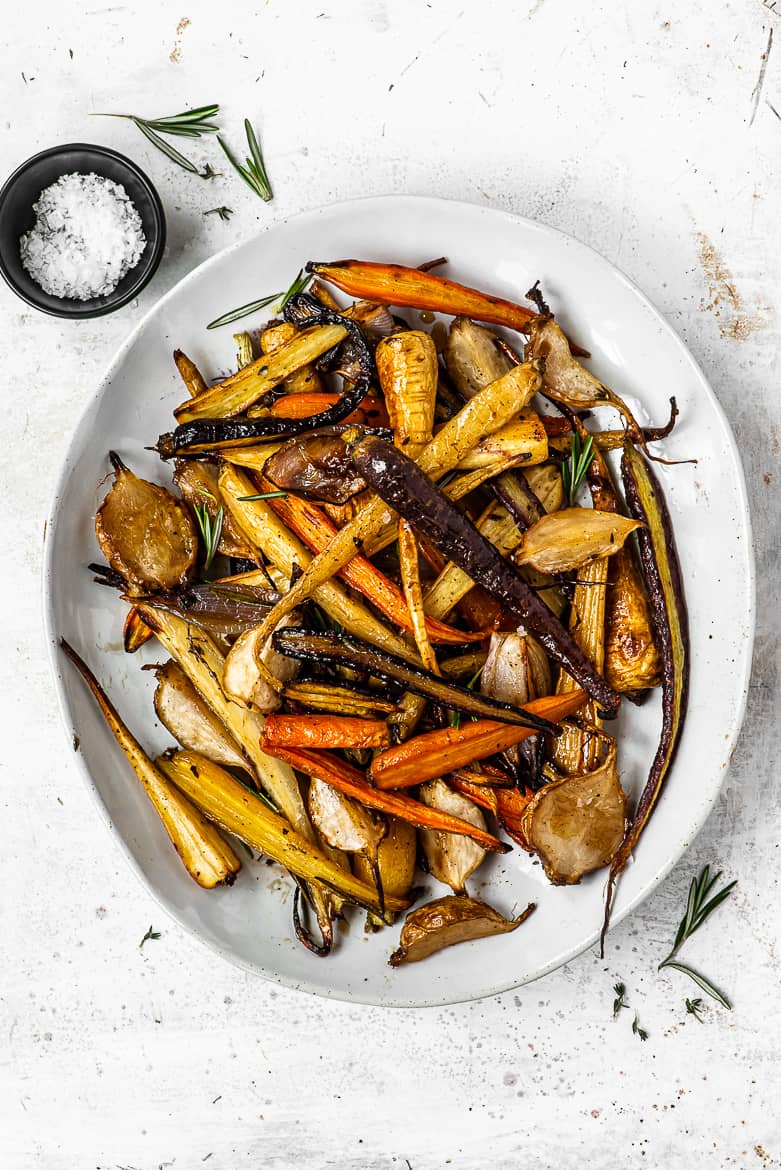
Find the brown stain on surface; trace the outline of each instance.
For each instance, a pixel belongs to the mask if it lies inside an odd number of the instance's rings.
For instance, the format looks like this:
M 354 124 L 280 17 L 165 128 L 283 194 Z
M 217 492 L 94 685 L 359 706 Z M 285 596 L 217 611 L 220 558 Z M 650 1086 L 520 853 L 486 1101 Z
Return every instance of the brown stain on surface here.
M 699 231 L 697 235 L 700 251 L 700 260 L 708 285 L 708 299 L 701 302 L 702 310 L 712 312 L 720 319 L 720 337 L 740 341 L 746 341 L 752 333 L 765 327 L 768 309 L 758 306 L 752 311 L 747 308 L 738 292 L 731 273 L 717 249 L 705 233 Z
M 176 38 L 174 46 L 169 56 L 170 61 L 175 64 L 179 63 L 181 59 L 182 49 L 182 40 L 184 32 L 191 23 L 191 19 L 185 16 L 180 19 L 176 27 Z

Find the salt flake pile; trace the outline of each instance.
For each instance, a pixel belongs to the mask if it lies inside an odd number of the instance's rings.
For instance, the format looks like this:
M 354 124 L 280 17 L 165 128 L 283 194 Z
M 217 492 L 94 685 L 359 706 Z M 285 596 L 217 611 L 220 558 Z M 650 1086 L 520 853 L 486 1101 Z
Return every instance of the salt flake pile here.
M 43 191 L 34 207 L 36 221 L 32 230 L 21 237 L 20 248 L 22 264 L 32 278 L 46 292 L 54 296 L 84 301 L 111 293 L 123 277 L 137 264 L 146 245 L 141 218 L 123 186 L 96 174 L 71 173 L 65 175 Z

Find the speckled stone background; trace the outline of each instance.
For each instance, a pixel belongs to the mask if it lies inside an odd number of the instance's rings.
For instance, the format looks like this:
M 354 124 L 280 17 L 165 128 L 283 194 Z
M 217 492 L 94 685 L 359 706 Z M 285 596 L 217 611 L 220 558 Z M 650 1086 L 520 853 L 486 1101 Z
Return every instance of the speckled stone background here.
M 437 1170 L 441 1167 L 710 1167 L 759 1170 L 781 1167 L 781 967 L 778 954 L 779 770 L 779 339 L 781 68 L 781 18 L 759 0 L 681 4 L 482 0 L 480 4 L 371 0 L 156 5 L 44 0 L 8 10 L 2 29 L 0 170 L 7 172 L 34 151 L 62 141 L 97 141 L 128 151 L 153 175 L 169 214 L 170 243 L 158 276 L 138 301 L 111 318 L 75 325 L 41 317 L 0 288 L 0 331 L 4 638 L 0 930 L 0 1166 L 5 1170 L 210 1169 Z M 589 952 L 538 984 L 468 1007 L 399 1013 L 341 1005 L 271 988 L 225 964 L 164 919 L 112 846 L 66 751 L 44 653 L 39 595 L 42 536 L 55 467 L 102 367 L 144 311 L 197 262 L 284 214 L 337 199 L 392 190 L 452 196 L 516 210 L 577 235 L 627 271 L 667 315 L 703 366 L 733 423 L 744 458 L 752 506 L 758 574 L 758 627 L 751 697 L 744 731 L 716 810 L 690 852 L 653 896 L 611 936 L 605 961 Z M 147 146 L 129 123 L 90 120 L 91 110 L 128 110 L 157 115 L 218 100 L 232 139 L 247 113 L 260 125 L 276 200 L 267 208 L 229 176 L 206 183 L 178 170 Z M 709 1005 L 701 1024 L 685 1013 L 686 979 L 655 973 L 681 912 L 690 877 L 707 860 L 740 881 L 734 898 L 690 944 L 690 954 L 733 998 L 732 1013 Z M 650 1038 L 644 1043 L 631 1031 L 632 1010 L 612 1021 L 612 984 L 620 978 Z M 220 203 L 235 209 L 229 224 L 202 212 Z M 195 144 L 192 157 L 217 163 L 216 146 Z M 138 949 L 150 922 L 162 935 Z

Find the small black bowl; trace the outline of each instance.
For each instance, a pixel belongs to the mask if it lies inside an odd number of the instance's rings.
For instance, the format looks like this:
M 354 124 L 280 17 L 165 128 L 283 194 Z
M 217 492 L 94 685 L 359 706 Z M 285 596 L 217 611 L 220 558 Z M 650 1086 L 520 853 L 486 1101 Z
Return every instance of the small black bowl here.
M 7 180 L 0 191 L 0 272 L 14 292 L 32 306 L 50 315 L 74 319 L 89 319 L 109 313 L 125 305 L 141 292 L 157 269 L 165 246 L 166 226 L 162 203 L 150 180 L 131 160 L 113 150 L 100 146 L 76 143 L 47 149 L 24 162 Z M 57 297 L 47 293 L 36 283 L 22 266 L 20 255 L 20 237 L 34 226 L 35 218 L 33 207 L 42 191 L 64 175 L 74 173 L 96 173 L 122 185 L 136 208 L 142 221 L 146 245 L 137 265 L 127 273 L 110 294 L 83 301 Z

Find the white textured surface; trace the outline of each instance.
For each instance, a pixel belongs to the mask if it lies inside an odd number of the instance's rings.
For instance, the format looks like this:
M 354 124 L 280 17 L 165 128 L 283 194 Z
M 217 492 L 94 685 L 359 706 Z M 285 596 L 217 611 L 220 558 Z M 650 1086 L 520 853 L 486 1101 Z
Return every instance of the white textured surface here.
M 4 1170 L 185 1167 L 304 1167 L 433 1168 L 530 1165 L 775 1167 L 781 1165 L 778 861 L 778 480 L 780 469 L 778 165 L 781 121 L 781 45 L 772 51 L 752 122 L 761 57 L 779 20 L 757 0 L 678 6 L 583 5 L 570 0 L 463 5 L 366 2 L 341 4 L 187 5 L 170 14 L 141 4 L 87 9 L 70 1 L 17 10 L 3 28 L 3 172 L 45 145 L 73 140 L 100 141 L 133 154 L 157 184 L 169 215 L 170 247 L 155 281 L 138 303 L 109 318 L 77 325 L 40 318 L 2 289 L 3 471 L 6 624 L 0 841 L 6 866 L 0 913 L 4 974 L 0 987 L 0 1158 Z M 755 672 L 746 726 L 717 809 L 690 853 L 655 895 L 613 935 L 605 962 L 589 953 L 541 983 L 473 1006 L 399 1014 L 317 1001 L 270 988 L 221 963 L 162 918 L 114 850 L 64 749 L 43 651 L 38 588 L 41 537 L 53 470 L 97 374 L 142 311 L 196 262 L 275 216 L 338 198 L 391 189 L 484 200 L 558 225 L 596 247 L 638 281 L 686 339 L 721 398 L 743 449 L 755 524 L 759 598 Z M 264 207 L 229 178 L 202 184 L 150 152 L 128 124 L 88 120 L 89 110 L 120 109 L 159 114 L 210 100 L 221 100 L 234 144 L 240 119 L 250 113 L 262 129 L 276 201 Z M 708 1009 L 704 1026 L 684 1014 L 691 984 L 654 973 L 679 916 L 690 874 L 709 860 L 740 880 L 737 893 L 689 949 L 734 998 L 734 1013 Z M 611 1022 L 612 982 L 621 977 L 651 1036 L 641 1045 L 626 1014 Z M 236 209 L 229 225 L 201 213 L 220 202 Z M 137 949 L 150 920 L 163 936 Z

